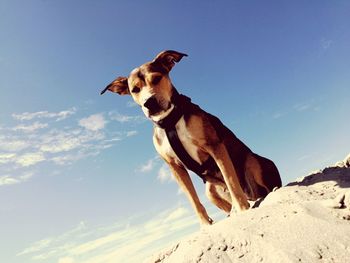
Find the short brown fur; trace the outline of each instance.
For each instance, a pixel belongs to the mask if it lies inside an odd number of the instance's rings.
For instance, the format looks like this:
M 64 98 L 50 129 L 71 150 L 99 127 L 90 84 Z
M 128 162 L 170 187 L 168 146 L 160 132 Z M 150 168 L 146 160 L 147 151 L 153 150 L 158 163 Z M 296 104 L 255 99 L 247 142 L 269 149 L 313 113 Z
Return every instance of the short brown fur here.
M 210 172 L 205 175 L 206 187 L 206 193 L 210 201 L 219 208 L 228 213 L 232 214 L 233 210 L 242 211 L 249 208 L 248 199 L 253 200 L 266 196 L 275 187 L 281 187 L 281 180 L 277 169 L 272 161 L 254 153 L 233 134 L 220 120 L 193 104 L 189 111 L 185 113 L 175 126 L 180 140 L 186 150 L 193 159 L 202 165 L 209 157 L 213 158 L 219 170 L 217 173 Z M 164 51 L 157 55 L 153 61 L 144 64 L 132 71 L 129 77 L 119 77 L 104 89 L 101 94 L 108 90 L 123 95 L 130 94 L 136 103 L 140 105 L 145 115 L 155 123 L 168 115 L 173 106 L 171 99 L 174 92 L 174 88 L 169 77 L 169 73 L 175 63 L 180 61 L 185 54 L 174 51 Z M 168 165 L 171 171 L 182 190 L 187 196 L 202 224 L 210 224 L 214 221 L 209 217 L 204 207 L 201 203 L 186 168 L 171 147 L 165 132 L 161 127 L 154 126 L 153 142 L 157 151 Z M 156 109 L 149 103 L 151 99 L 156 103 Z

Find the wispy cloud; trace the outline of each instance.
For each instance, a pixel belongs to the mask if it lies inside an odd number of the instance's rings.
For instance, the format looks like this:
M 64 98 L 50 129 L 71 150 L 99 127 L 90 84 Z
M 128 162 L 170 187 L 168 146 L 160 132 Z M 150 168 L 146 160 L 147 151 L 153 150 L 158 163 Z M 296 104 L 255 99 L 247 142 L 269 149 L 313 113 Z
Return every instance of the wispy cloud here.
M 117 112 L 109 112 L 109 116 L 111 120 L 114 120 L 121 123 L 131 122 L 136 123 L 140 123 L 146 121 L 146 118 L 142 115 L 133 116 L 129 115 L 121 114 Z
M 12 114 L 13 118 L 20 123 L 16 123 L 11 127 L 2 127 L 0 138 L 0 163 L 1 185 L 17 184 L 28 180 L 15 175 L 30 167 L 36 167 L 43 163 L 57 165 L 70 165 L 85 158 L 98 155 L 104 150 L 113 146 L 119 141 L 137 134 L 137 130 L 133 129 L 128 131 L 108 130 L 107 125 L 112 119 L 106 119 L 104 113 L 98 113 L 83 117 L 78 122 L 68 118 L 77 112 L 75 107 L 67 110 L 56 112 L 43 111 L 31 113 L 27 112 L 20 114 Z M 38 118 L 52 118 L 46 123 L 38 122 Z M 26 121 L 25 125 L 22 121 Z
M 23 167 L 27 166 L 31 166 L 37 163 L 41 162 L 45 160 L 45 158 L 42 152 L 34 152 L 32 153 L 26 153 L 22 155 L 18 156 L 17 160 L 16 158 L 16 163 Z
M 35 119 L 38 118 L 53 118 L 57 121 L 63 120 L 72 115 L 76 113 L 76 108 L 74 107 L 67 110 L 62 111 L 58 112 L 40 111 L 36 112 L 32 112 L 16 113 L 12 114 L 12 116 L 14 119 L 22 121 Z
M 30 147 L 31 143 L 24 139 L 24 138 L 16 136 L 14 136 L 11 134 L 9 135 L 0 135 L 0 150 L 5 151 L 11 152 L 15 152 L 23 150 L 29 147 Z
M 158 176 L 157 177 L 160 181 L 160 182 L 164 183 L 165 182 L 170 182 L 174 181 L 174 178 L 171 173 L 169 167 L 165 164 L 163 164 L 160 168 L 158 172 Z
M 6 175 L 5 176 L 1 176 L 0 179 L 0 186 L 5 185 L 10 185 L 19 183 L 20 181 L 10 176 Z
M 126 134 L 127 138 L 128 137 L 134 136 L 138 134 L 138 131 L 134 130 L 130 130 L 132 131 L 128 131 Z
M 96 131 L 103 129 L 105 127 L 106 121 L 103 115 L 104 114 L 93 114 L 86 118 L 84 118 L 79 121 L 79 125 L 87 129 L 87 130 Z
M 68 232 L 59 236 L 47 238 L 37 242 L 17 254 L 17 257 L 27 261 L 34 259 L 45 261 L 84 263 L 97 263 L 102 262 L 106 263 L 125 262 L 141 262 L 153 252 L 169 244 L 175 239 L 179 238 L 196 230 L 198 226 L 197 219 L 187 207 L 179 206 L 174 208 L 161 212 L 148 219 L 139 216 L 135 218 L 125 220 L 125 223 L 108 226 L 104 227 L 90 228 L 84 223 L 80 223 L 79 226 Z
M 295 110 L 301 112 L 301 111 L 305 111 L 311 108 L 312 106 L 312 104 L 310 103 L 305 103 L 303 104 L 295 104 L 293 107 Z
M 70 129 L 66 130 L 52 129 L 47 133 L 40 136 L 38 144 L 34 147 L 41 149 L 39 150 L 43 152 L 54 153 L 66 152 L 71 151 L 77 149 L 89 149 L 90 147 L 94 147 L 94 143 L 103 143 L 103 139 L 105 138 L 105 134 L 101 132 L 97 132 L 83 129 L 75 128 Z
M 272 119 L 278 119 L 282 117 L 283 117 L 284 114 L 280 112 L 275 112 L 277 113 L 274 113 L 272 117 L 274 118 Z
M 152 170 L 153 170 L 154 164 L 154 160 L 152 159 L 150 159 L 147 163 L 141 166 L 140 171 L 143 172 L 148 172 Z
M 142 163 L 141 167 L 137 170 L 143 173 L 146 173 L 151 171 L 155 169 L 154 168 L 158 165 L 160 158 L 157 156 L 154 157 L 148 160 L 143 164 Z
M 7 153 L 3 154 L 0 154 L 0 164 L 10 163 L 11 162 L 16 158 L 16 154 L 14 153 Z
M 166 183 L 173 182 L 175 181 L 173 176 L 172 175 L 168 165 L 157 155 L 156 156 L 148 160 L 136 170 L 142 173 L 146 173 L 155 172 L 157 175 L 157 179 L 162 183 Z
M 0 179 L 0 186 L 5 185 L 9 185 L 18 184 L 26 181 L 30 179 L 34 174 L 33 172 L 27 172 L 17 177 L 13 177 L 9 175 L 1 176 Z
M 39 129 L 42 129 L 48 127 L 48 124 L 46 123 L 34 122 L 33 124 L 27 125 L 18 125 L 13 128 L 14 131 L 20 131 L 29 132 L 33 132 Z
M 321 110 L 320 109 L 319 103 L 320 105 L 320 100 L 315 99 L 311 99 L 308 101 L 295 103 L 294 105 L 290 105 L 288 108 L 279 110 L 272 114 L 272 118 L 275 119 L 280 119 L 280 118 L 289 116 L 291 114 L 308 112 Z

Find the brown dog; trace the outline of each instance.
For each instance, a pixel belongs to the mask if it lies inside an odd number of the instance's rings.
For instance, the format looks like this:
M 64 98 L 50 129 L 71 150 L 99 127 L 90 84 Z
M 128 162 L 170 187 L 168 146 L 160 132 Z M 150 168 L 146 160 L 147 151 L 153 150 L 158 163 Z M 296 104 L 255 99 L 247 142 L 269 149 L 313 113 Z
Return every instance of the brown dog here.
M 123 95 L 131 95 L 135 102 L 140 105 L 145 115 L 155 124 L 154 129 L 153 142 L 157 151 L 169 166 L 175 178 L 195 210 L 202 224 L 211 224 L 212 220 L 201 203 L 186 169 L 192 170 L 202 178 L 206 185 L 206 193 L 209 199 L 218 207 L 228 213 L 232 213 L 234 207 L 238 212 L 249 208 L 248 200 L 256 200 L 267 195 L 275 187 L 281 187 L 281 181 L 279 173 L 272 161 L 254 153 L 243 143 L 216 117 L 204 111 L 198 106 L 192 103 L 188 97 L 179 94 L 174 87 L 169 77 L 169 73 L 174 65 L 187 55 L 174 51 L 164 51 L 157 55 L 153 61 L 144 64 L 132 71 L 129 77 L 119 77 L 106 87 L 101 93 L 102 94 L 107 90 Z

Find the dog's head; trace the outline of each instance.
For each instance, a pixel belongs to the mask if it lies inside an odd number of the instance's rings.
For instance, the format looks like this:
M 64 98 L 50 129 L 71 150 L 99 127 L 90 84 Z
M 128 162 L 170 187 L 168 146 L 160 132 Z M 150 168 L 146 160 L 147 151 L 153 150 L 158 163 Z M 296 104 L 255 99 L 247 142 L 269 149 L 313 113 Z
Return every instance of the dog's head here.
M 145 115 L 155 121 L 162 119 L 174 106 L 172 103 L 172 97 L 174 89 L 169 77 L 169 73 L 173 66 L 182 59 L 182 57 L 188 55 L 175 51 L 167 50 L 169 51 L 164 51 L 158 54 L 154 60 L 146 63 L 136 68 L 130 73 L 129 77 L 119 77 L 107 86 L 101 93 L 102 94 L 108 90 L 119 94 L 120 95 L 131 95 L 135 102 L 142 107 L 142 109 Z

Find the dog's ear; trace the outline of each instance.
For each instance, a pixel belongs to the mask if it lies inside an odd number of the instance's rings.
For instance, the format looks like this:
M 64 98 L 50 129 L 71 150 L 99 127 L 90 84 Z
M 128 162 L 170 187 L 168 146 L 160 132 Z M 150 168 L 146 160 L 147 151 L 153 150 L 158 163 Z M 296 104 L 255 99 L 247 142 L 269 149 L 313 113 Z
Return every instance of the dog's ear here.
M 117 93 L 120 95 L 125 95 L 130 94 L 128 86 L 128 78 L 126 77 L 119 77 L 116 79 L 111 83 L 103 90 L 102 90 L 100 94 L 102 95 L 103 94 L 108 90 L 112 92 Z
M 187 54 L 186 54 L 171 50 L 167 50 L 162 52 L 157 55 L 153 62 L 158 64 L 163 67 L 166 71 L 166 72 L 170 72 L 170 71 L 175 64 L 176 61 L 176 63 L 178 62 L 185 56 L 187 56 Z

